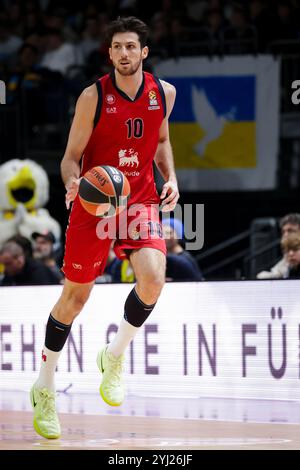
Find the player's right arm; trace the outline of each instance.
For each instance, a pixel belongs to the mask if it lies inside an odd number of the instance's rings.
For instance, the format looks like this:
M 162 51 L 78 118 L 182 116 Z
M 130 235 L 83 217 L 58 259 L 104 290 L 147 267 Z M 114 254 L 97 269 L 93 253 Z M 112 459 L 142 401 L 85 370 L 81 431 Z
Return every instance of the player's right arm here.
M 68 210 L 70 205 L 70 204 L 75 198 L 77 194 L 80 181 L 80 160 L 88 142 L 93 130 L 95 113 L 97 104 L 98 96 L 96 85 L 94 84 L 91 86 L 86 88 L 82 93 L 78 99 L 72 124 L 65 153 L 61 163 L 61 175 L 66 188 L 66 204 Z

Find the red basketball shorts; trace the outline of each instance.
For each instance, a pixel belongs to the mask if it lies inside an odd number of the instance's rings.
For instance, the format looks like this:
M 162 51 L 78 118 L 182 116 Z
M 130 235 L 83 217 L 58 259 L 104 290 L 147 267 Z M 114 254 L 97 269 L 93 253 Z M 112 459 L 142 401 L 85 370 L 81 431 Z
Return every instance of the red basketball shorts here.
M 127 257 L 126 250 L 133 250 L 148 247 L 162 251 L 166 256 L 166 247 L 159 218 L 158 205 L 154 204 L 140 205 L 133 205 L 116 217 L 105 219 L 98 218 L 87 213 L 82 207 L 77 196 L 73 204 L 66 233 L 65 253 L 62 271 L 68 280 L 79 283 L 90 283 L 104 272 L 111 244 L 114 242 L 113 248 L 117 256 L 122 259 Z

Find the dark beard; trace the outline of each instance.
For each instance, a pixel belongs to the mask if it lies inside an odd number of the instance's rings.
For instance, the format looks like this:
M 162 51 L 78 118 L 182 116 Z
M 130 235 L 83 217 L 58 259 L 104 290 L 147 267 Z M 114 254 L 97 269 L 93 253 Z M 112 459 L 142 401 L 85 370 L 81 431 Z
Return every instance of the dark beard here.
M 117 66 L 115 67 L 119 74 L 123 76 L 130 76 L 135 74 L 140 66 L 142 59 L 141 59 L 138 64 L 134 65 L 136 66 L 131 66 L 129 69 L 125 70 L 123 70 Z

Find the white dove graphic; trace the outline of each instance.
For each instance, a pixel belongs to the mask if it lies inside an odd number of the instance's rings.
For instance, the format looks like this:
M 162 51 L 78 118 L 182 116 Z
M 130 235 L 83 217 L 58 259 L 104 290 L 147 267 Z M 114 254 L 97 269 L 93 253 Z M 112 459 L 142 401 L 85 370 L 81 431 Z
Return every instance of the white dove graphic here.
M 203 157 L 205 153 L 206 148 L 209 143 L 215 140 L 222 135 L 224 127 L 226 122 L 231 121 L 235 118 L 236 110 L 235 106 L 227 114 L 218 116 L 212 105 L 209 101 L 205 92 L 203 89 L 198 90 L 195 86 L 192 86 L 192 105 L 195 118 L 198 124 L 205 132 L 204 137 L 195 145 L 194 149 L 199 157 Z

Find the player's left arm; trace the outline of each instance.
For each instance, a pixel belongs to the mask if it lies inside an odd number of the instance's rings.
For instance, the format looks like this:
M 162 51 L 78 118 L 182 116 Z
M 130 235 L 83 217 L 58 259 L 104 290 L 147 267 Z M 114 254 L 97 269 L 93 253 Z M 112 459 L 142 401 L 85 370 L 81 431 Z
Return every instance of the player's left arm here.
M 161 174 L 165 181 L 160 198 L 162 199 L 162 211 L 166 212 L 174 210 L 175 207 L 179 198 L 179 194 L 177 181 L 174 164 L 174 159 L 169 134 L 169 118 L 175 102 L 176 90 L 174 86 L 166 82 L 161 80 L 162 85 L 165 93 L 166 101 L 166 114 L 159 131 L 159 141 L 154 160 Z

